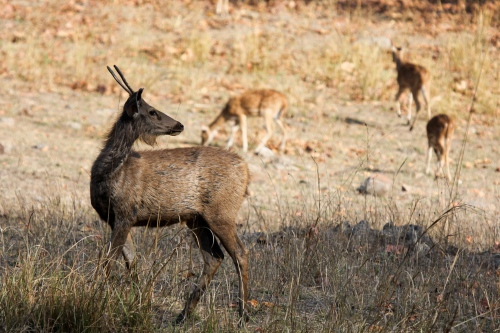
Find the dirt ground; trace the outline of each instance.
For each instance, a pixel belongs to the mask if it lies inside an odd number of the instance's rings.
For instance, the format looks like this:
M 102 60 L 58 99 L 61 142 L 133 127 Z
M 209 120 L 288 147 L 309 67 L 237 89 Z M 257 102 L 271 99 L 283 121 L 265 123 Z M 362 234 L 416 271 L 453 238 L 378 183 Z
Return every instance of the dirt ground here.
M 339 218 L 355 222 L 365 218 L 371 212 L 370 222 L 379 227 L 396 216 L 400 219 L 399 223 L 418 222 L 428 223 L 453 203 L 467 205 L 465 221 L 455 221 L 478 238 L 488 234 L 487 244 L 500 239 L 498 228 L 500 165 L 500 124 L 494 116 L 473 114 L 461 166 L 459 161 L 467 124 L 466 111 L 457 116 L 457 128 L 451 151 L 451 165 L 452 177 L 459 170 L 456 189 L 445 181 L 424 173 L 427 148 L 425 133 L 425 116 L 423 111 L 413 132 L 409 132 L 405 118 L 398 118 L 391 99 L 396 91 L 394 83 L 387 83 L 394 88 L 384 94 L 390 97 L 374 102 L 349 101 L 343 92 L 322 86 L 315 91 L 304 91 L 305 96 L 290 96 L 291 105 L 285 120 L 290 132 L 286 153 L 264 159 L 251 153 L 242 154 L 240 139 L 234 149 L 248 161 L 252 175 L 249 197 L 241 212 L 241 223 L 247 221 L 249 230 L 273 230 L 289 223 L 294 214 L 311 214 L 312 220 L 318 203 L 325 209 L 339 208 Z M 80 202 L 91 211 L 89 196 L 90 168 L 100 149 L 102 138 L 115 119 L 125 99 L 125 93 L 102 94 L 59 87 L 57 91 L 41 92 L 31 84 L 15 78 L 2 76 L 0 80 L 3 94 L 0 104 L 0 175 L 1 192 L 0 215 L 18 205 L 32 206 L 58 198 L 66 202 Z M 163 149 L 199 145 L 201 126 L 208 123 L 221 109 L 225 100 L 239 91 L 220 92 L 217 98 L 204 99 L 188 86 L 189 99 L 178 104 L 167 96 L 148 94 L 148 86 L 143 82 L 133 82 L 133 87 L 146 85 L 144 98 L 151 104 L 184 124 L 186 129 L 180 136 L 159 138 L 157 147 L 151 148 L 140 144 L 137 149 Z M 394 182 L 389 194 L 381 198 L 359 195 L 355 190 L 365 178 L 376 173 L 382 173 Z M 335 32 L 297 34 L 294 47 L 307 48 L 309 44 L 335 42 Z M 388 21 L 359 33 L 359 38 L 369 35 L 375 37 L 397 35 L 392 23 Z M 236 27 L 228 24 L 210 29 L 214 38 L 232 38 L 237 34 L 245 34 L 245 26 Z M 249 123 L 250 152 L 264 133 L 262 119 L 251 119 Z M 260 30 L 276 30 L 276 21 L 290 21 L 289 14 L 278 11 L 261 21 Z M 256 86 L 285 90 L 287 77 L 269 79 L 269 86 L 264 77 L 255 77 Z M 444 34 L 432 39 L 406 31 L 409 40 L 419 45 L 439 43 Z M 213 143 L 224 148 L 226 136 L 223 130 Z M 434 86 L 433 99 L 438 100 L 448 93 Z M 271 141 L 271 148 L 279 146 L 279 131 Z M 107 78 L 109 74 L 103 65 L 97 76 Z M 313 28 L 320 29 L 327 24 L 319 18 Z M 445 109 L 433 109 L 434 114 L 449 111 Z M 292 103 L 298 100 L 307 100 L 307 103 Z M 243 86 L 240 91 L 254 86 Z

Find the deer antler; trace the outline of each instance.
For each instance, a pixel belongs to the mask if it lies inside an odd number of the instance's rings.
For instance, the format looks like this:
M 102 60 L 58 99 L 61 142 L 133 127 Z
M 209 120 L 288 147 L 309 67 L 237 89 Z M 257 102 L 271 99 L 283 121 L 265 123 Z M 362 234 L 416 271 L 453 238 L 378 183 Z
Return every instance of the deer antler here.
M 124 76 L 120 70 L 115 64 L 114 67 L 117 71 L 123 81 L 119 80 L 115 73 L 113 71 L 108 65 L 107 68 L 109 72 L 110 72 L 113 77 L 121 87 L 131 95 L 135 92 L 134 91 L 130 86 L 126 80 Z

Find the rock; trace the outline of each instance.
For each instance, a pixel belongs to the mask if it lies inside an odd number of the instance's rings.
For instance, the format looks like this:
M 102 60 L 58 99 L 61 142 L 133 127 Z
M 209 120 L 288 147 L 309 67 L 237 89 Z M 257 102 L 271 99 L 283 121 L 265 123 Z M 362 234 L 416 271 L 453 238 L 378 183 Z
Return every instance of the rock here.
M 82 127 L 82 125 L 80 123 L 76 122 L 67 122 L 66 125 L 71 128 L 76 130 L 80 130 Z
M 8 117 L 0 117 L 0 126 L 10 127 L 14 127 L 15 123 L 15 122 L 14 118 Z
M 262 147 L 260 150 L 255 152 L 255 153 L 263 162 L 268 163 L 272 162 L 276 162 L 280 159 L 278 157 L 273 151 L 266 147 Z
M 376 246 L 380 244 L 380 238 L 381 232 L 378 230 L 372 229 L 369 224 L 367 220 L 362 220 L 351 228 L 348 228 L 348 224 L 344 226 L 345 228 L 343 234 L 352 239 L 351 245 L 354 246 L 361 244 L 370 244 L 370 246 Z
M 390 39 L 386 37 L 382 36 L 378 36 L 372 37 L 374 36 L 370 37 L 364 37 L 360 38 L 354 42 L 355 44 L 371 46 L 377 46 L 381 48 L 386 50 L 390 50 L 392 45 L 392 43 Z
M 392 185 L 392 180 L 385 176 L 381 174 L 375 174 L 365 179 L 362 183 L 357 189 L 358 192 L 362 194 L 368 194 L 381 197 L 385 196 L 391 189 Z
M 0 154 L 10 154 L 12 151 L 14 147 L 10 142 L 3 142 L 1 143 L 0 144 Z
M 412 246 L 418 243 L 423 243 L 428 245 L 432 245 L 433 243 L 430 237 L 426 233 L 424 236 L 424 230 L 422 226 L 412 224 L 399 226 L 395 226 L 392 222 L 388 222 L 390 223 L 385 224 L 382 230 L 382 233 L 384 237 L 386 242 L 394 244 L 398 243 L 407 246 Z
M 37 144 L 33 146 L 32 147 L 32 148 L 37 149 L 43 151 L 44 151 L 44 152 L 49 150 L 49 146 L 48 145 L 44 143 L 39 143 L 41 144 Z

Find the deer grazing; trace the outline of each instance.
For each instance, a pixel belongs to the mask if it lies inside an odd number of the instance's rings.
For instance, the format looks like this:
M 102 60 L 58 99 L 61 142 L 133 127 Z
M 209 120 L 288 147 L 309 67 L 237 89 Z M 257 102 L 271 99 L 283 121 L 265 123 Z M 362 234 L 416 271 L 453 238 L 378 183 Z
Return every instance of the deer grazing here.
M 401 116 L 401 109 L 400 100 L 403 93 L 409 90 L 410 93 L 408 97 L 409 102 L 408 109 L 408 125 L 410 125 L 410 131 L 412 130 L 421 108 L 421 103 L 419 99 L 419 92 L 421 92 L 426 105 L 429 120 L 431 118 L 430 99 L 430 72 L 423 66 L 403 61 L 401 57 L 402 48 L 392 45 L 391 49 L 392 51 L 393 61 L 396 65 L 397 75 L 397 82 L 399 87 L 395 99 L 397 103 L 397 113 L 400 118 Z M 416 113 L 413 122 L 411 118 L 411 102 L 413 96 L 416 107 Z
M 90 195 L 92 205 L 102 219 L 110 225 L 112 231 L 108 253 L 104 262 L 105 271 L 108 275 L 114 262 L 122 254 L 129 270 L 135 255 L 134 245 L 130 233 L 131 229 L 138 226 L 161 227 L 183 222 L 191 229 L 203 257 L 204 267 L 199 282 L 187 301 L 183 310 L 175 321 L 180 324 L 195 308 L 202 294 L 209 284 L 224 258 L 218 239 L 231 257 L 235 265 L 239 280 L 239 315 L 247 321 L 245 306 L 248 295 L 248 252 L 236 233 L 236 220 L 239 209 L 246 194 L 249 178 L 248 165 L 237 155 L 225 150 L 208 147 L 197 147 L 144 151 L 133 151 L 132 146 L 138 138 L 153 146 L 156 136 L 165 135 L 176 136 L 185 129 L 182 124 L 151 106 L 142 98 L 143 88 L 133 91 L 118 67 L 114 66 L 123 81 L 119 80 L 111 68 L 107 67 L 112 76 L 129 95 L 122 112 L 107 136 L 102 149 L 91 169 Z
M 214 138 L 217 132 L 217 128 L 228 121 L 232 122 L 231 132 L 226 147 L 227 148 L 231 147 L 234 142 L 234 136 L 240 127 L 242 132 L 243 149 L 244 153 L 248 151 L 248 143 L 247 134 L 248 130 L 247 123 L 247 117 L 252 116 L 262 116 L 265 122 L 266 134 L 255 151 L 256 154 L 264 147 L 273 134 L 273 120 L 280 128 L 283 135 L 279 150 L 284 151 L 286 143 L 286 129 L 281 119 L 287 111 L 288 103 L 286 96 L 278 91 L 272 90 L 250 90 L 237 97 L 230 98 L 221 112 L 209 126 L 202 126 L 201 144 L 207 146 Z
M 432 156 L 432 149 L 436 153 L 437 159 L 437 168 L 435 173 L 436 177 L 443 171 L 443 159 L 447 170 L 447 176 L 448 180 L 451 180 L 449 168 L 449 159 L 448 157 L 452 139 L 455 128 L 455 123 L 450 117 L 444 114 L 435 115 L 431 120 L 428 121 L 426 128 L 429 148 L 428 151 L 426 173 L 430 174 L 430 164 Z

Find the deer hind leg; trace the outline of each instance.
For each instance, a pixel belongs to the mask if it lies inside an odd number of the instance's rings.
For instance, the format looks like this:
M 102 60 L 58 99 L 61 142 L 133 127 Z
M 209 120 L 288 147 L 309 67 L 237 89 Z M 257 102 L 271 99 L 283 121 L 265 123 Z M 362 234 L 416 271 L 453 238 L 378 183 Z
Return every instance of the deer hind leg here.
M 273 131 L 272 110 L 268 109 L 267 109 L 263 111 L 264 117 L 266 131 L 266 134 L 261 141 L 259 145 L 255 150 L 255 153 L 258 154 L 266 144 L 267 142 L 271 137 L 273 133 Z
M 281 111 L 280 111 L 275 115 L 274 120 L 282 132 L 282 140 L 279 148 L 280 152 L 283 152 L 285 149 L 287 137 L 286 128 L 281 118 L 280 119 L 281 114 Z
M 422 86 L 421 91 L 424 101 L 425 102 L 428 116 L 428 120 L 432 119 L 431 118 L 430 98 L 430 93 L 428 92 L 426 92 L 425 86 Z M 429 88 L 428 90 L 430 90 Z
M 183 310 L 176 319 L 176 323 L 182 323 L 190 314 L 195 308 L 198 303 L 200 298 L 205 291 L 222 262 L 224 258 L 224 255 L 219 245 L 215 236 L 205 223 L 201 223 L 195 226 L 190 226 L 193 232 L 196 242 L 199 246 L 204 262 L 203 272 L 195 288 L 189 297 Z
M 438 177 L 441 173 L 443 169 L 443 152 L 444 154 L 442 142 L 439 142 L 437 146 L 434 147 L 434 150 L 436 154 L 437 158 L 437 166 L 435 174 L 436 177 Z
M 444 159 L 447 171 L 447 177 L 449 181 L 451 181 L 451 177 L 449 167 L 449 160 L 448 156 L 449 156 L 450 145 L 450 141 L 447 139 L 444 140 L 445 145 L 444 152 Z
M 432 145 L 429 145 L 429 147 L 427 157 L 426 170 L 426 174 L 428 174 L 430 173 L 430 169 L 432 156 L 433 149 Z
M 413 97 L 413 95 L 410 91 L 408 94 L 408 104 L 407 121 L 407 125 L 410 125 L 411 117 L 411 112 Z
M 247 119 L 246 115 L 242 115 L 239 115 L 239 123 L 241 128 L 242 136 L 243 151 L 246 152 L 248 151 L 248 132 Z
M 416 108 L 415 116 L 414 117 L 412 123 L 411 121 L 410 131 L 412 131 L 420 110 L 421 106 L 421 104 L 418 97 L 418 90 L 416 91 L 412 91 L 413 98 L 415 102 Z
M 239 300 L 238 298 L 240 321 L 240 325 L 242 325 L 244 321 L 248 321 L 248 315 L 245 309 L 248 296 L 248 251 L 239 238 L 236 231 L 236 226 L 234 220 L 229 220 L 225 223 L 220 222 L 218 223 L 214 223 L 210 227 L 217 236 L 228 253 L 231 257 L 234 263 L 239 280 Z
M 403 93 L 405 89 L 404 89 L 400 87 L 399 88 L 395 98 L 396 103 L 397 113 L 398 117 L 401 117 L 401 105 L 400 100 L 401 96 Z
M 123 246 L 122 253 L 125 260 L 127 269 L 131 269 L 133 261 L 135 257 L 135 248 L 130 232 L 127 236 L 125 243 Z

